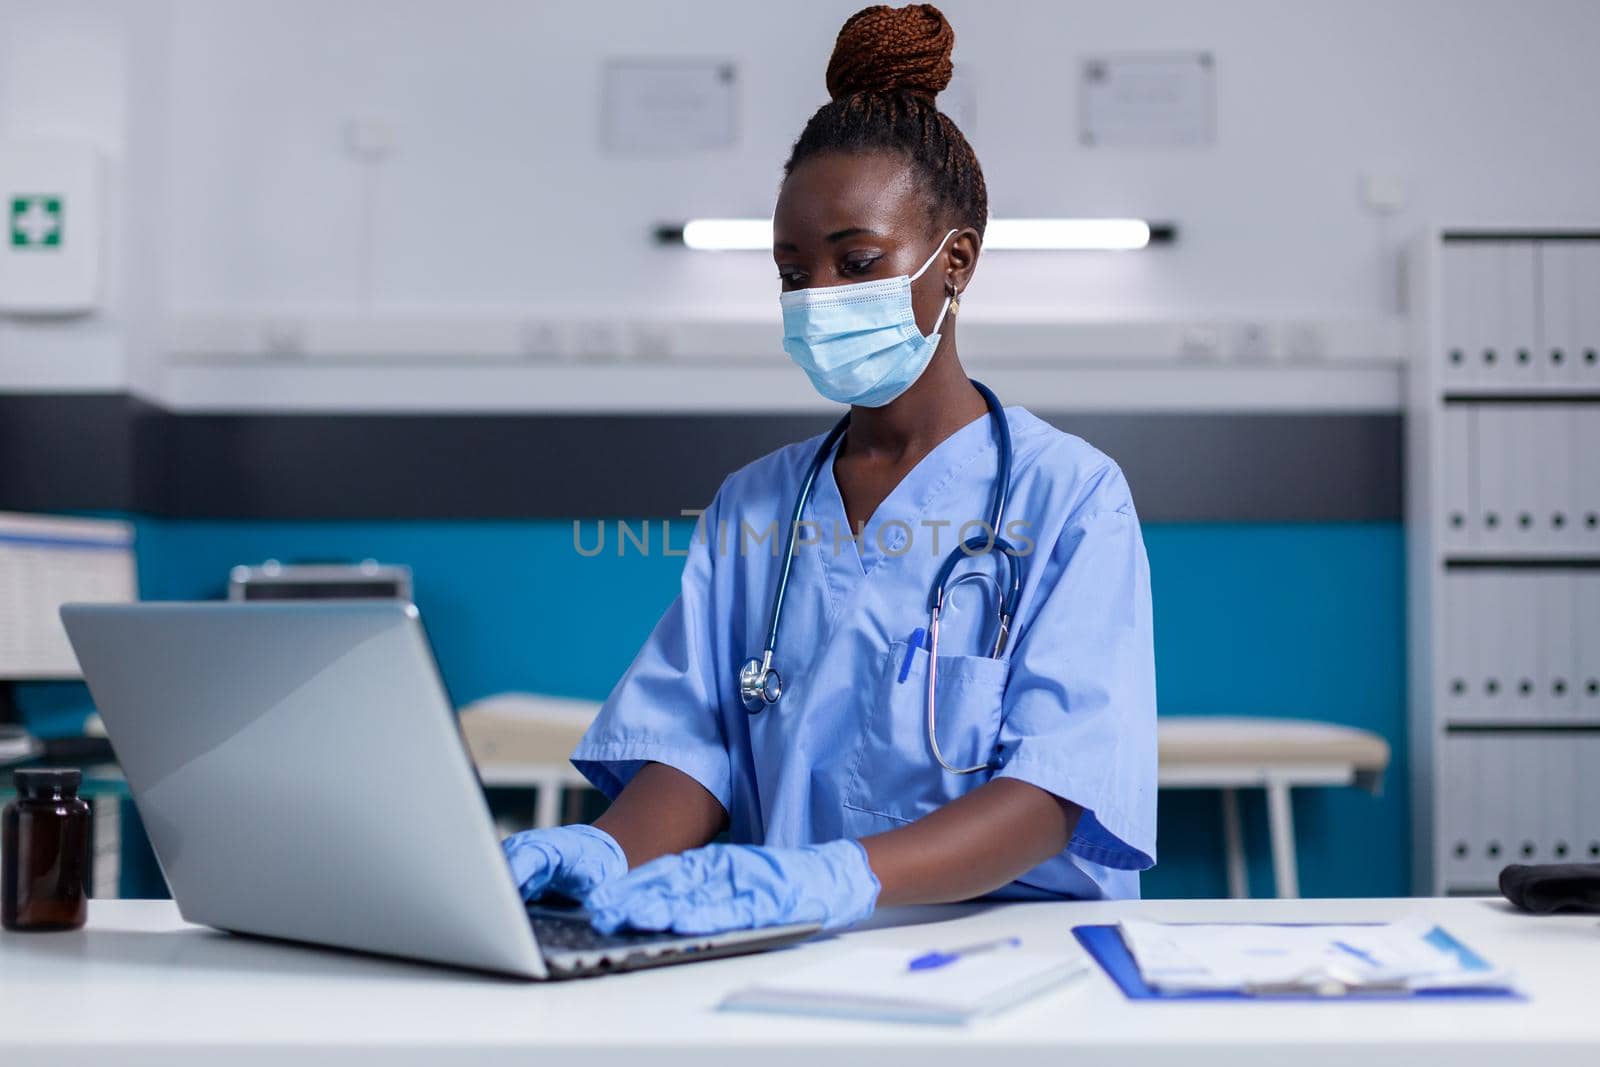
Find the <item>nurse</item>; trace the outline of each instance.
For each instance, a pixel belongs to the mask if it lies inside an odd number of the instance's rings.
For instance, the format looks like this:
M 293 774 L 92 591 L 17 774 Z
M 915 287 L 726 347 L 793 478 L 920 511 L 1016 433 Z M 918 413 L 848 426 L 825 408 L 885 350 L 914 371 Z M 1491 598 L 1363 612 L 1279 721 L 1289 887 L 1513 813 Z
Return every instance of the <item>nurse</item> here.
M 951 77 L 952 28 L 934 6 L 868 7 L 844 23 L 826 73 L 831 100 L 814 114 L 795 143 L 775 210 L 773 252 L 781 285 L 785 348 L 826 398 L 850 405 L 847 429 L 820 464 L 800 520 L 772 663 L 783 673 L 782 697 L 751 712 L 741 698 L 740 666 L 763 651 L 793 508 L 824 437 L 792 444 L 729 475 L 700 520 L 678 594 L 573 755 L 574 764 L 614 802 L 595 825 L 528 831 L 504 843 L 515 876 L 529 900 L 549 890 L 587 902 L 595 926 L 699 933 L 796 921 L 848 927 L 881 906 L 956 901 L 988 895 L 1014 899 L 1134 897 L 1155 853 L 1155 697 L 1148 567 L 1134 504 L 1121 470 L 1098 450 L 1014 405 L 995 417 L 963 368 L 956 344 L 960 298 L 975 273 L 988 215 L 984 176 L 964 136 L 933 101 Z M 934 663 L 926 644 L 930 587 L 957 542 L 977 542 L 954 571 L 995 577 L 950 584 Z M 1006 561 L 991 534 L 1009 542 L 1022 579 L 1007 639 L 996 655 L 996 590 L 1005 587 Z M 996 417 L 1004 417 L 1013 443 L 1005 530 L 983 531 L 1002 466 Z M 934 672 L 935 726 L 929 730 L 926 688 Z

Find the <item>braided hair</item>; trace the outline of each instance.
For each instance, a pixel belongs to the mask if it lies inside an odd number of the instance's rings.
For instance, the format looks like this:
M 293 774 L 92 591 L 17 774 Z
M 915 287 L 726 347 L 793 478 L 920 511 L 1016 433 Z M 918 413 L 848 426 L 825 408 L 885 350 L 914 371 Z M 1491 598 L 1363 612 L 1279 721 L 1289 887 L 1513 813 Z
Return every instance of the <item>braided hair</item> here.
M 952 120 L 935 106 L 934 98 L 951 81 L 954 32 L 942 13 L 931 4 L 915 4 L 900 8 L 878 5 L 856 12 L 841 27 L 827 70 L 826 83 L 832 100 L 814 113 L 795 143 L 784 169 L 785 178 L 805 159 L 831 153 L 855 154 L 889 150 L 903 154 L 924 179 L 935 224 L 946 218 L 983 233 L 987 219 L 987 195 L 982 170 L 968 142 Z

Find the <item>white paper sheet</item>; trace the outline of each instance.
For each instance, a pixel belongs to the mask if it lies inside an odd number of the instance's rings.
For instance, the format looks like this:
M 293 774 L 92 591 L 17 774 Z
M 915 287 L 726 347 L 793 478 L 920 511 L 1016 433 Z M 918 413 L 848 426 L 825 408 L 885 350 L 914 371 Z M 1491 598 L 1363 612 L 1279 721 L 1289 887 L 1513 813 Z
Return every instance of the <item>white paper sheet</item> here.
M 1349 925 L 1184 924 L 1125 921 L 1118 927 L 1146 983 L 1164 992 L 1227 991 L 1359 991 L 1364 988 L 1436 989 L 1441 988 L 1500 988 L 1509 985 L 1509 975 L 1484 962 L 1444 948 L 1451 942 L 1427 920 L 1409 920 L 1391 924 Z
M 1024 949 L 1000 949 L 962 958 L 943 967 L 922 971 L 909 971 L 909 962 L 917 953 L 881 948 L 854 948 L 842 944 L 815 963 L 732 994 L 721 1005 L 725 1009 L 953 1023 L 997 1011 L 1086 970 L 1083 958 L 1029 952 Z

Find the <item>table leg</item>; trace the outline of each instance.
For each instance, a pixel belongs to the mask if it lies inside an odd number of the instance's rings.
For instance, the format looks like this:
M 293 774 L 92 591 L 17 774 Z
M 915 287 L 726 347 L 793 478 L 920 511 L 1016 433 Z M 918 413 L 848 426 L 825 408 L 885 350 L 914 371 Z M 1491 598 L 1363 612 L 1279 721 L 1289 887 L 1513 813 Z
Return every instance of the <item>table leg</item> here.
M 535 828 L 550 828 L 559 825 L 562 788 L 561 782 L 554 774 L 538 779 L 536 786 L 537 792 L 535 814 Z
M 1281 779 L 1269 778 L 1266 788 L 1268 807 L 1269 829 L 1276 888 L 1278 898 L 1295 898 L 1299 896 L 1290 788 L 1289 784 Z
M 1245 854 L 1243 845 L 1241 823 L 1236 789 L 1224 787 L 1221 792 L 1227 878 L 1229 896 L 1236 899 L 1249 897 L 1249 892 Z
M 581 821 L 583 810 L 583 795 L 585 791 L 582 787 L 567 787 L 564 791 L 564 797 L 562 819 L 564 823 L 571 824 Z

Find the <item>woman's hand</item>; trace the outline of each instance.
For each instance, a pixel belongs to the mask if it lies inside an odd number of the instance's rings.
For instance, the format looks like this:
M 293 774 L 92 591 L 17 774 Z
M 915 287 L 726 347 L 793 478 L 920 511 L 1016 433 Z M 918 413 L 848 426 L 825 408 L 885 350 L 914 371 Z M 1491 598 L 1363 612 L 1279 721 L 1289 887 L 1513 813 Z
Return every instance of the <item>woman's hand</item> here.
M 839 929 L 858 922 L 872 913 L 881 887 L 860 844 L 849 839 L 798 848 L 772 848 L 738 845 L 713 845 L 656 859 L 621 878 L 606 882 L 585 898 L 593 926 L 607 934 L 625 928 L 699 934 L 795 923 L 818 923 L 826 929 Z
M 651 763 L 644 766 L 594 825 L 572 825 L 520 833 L 506 839 L 502 844 L 524 900 L 532 900 L 548 890 L 581 902 L 598 886 L 626 875 L 630 867 L 666 854 L 702 845 L 718 833 L 727 820 L 721 804 L 694 779 L 667 765 Z
M 570 825 L 522 832 L 505 839 L 502 845 L 523 899 L 530 902 L 549 890 L 580 902 L 600 885 L 627 874 L 629 862 L 615 839 L 605 831 L 590 825 Z

